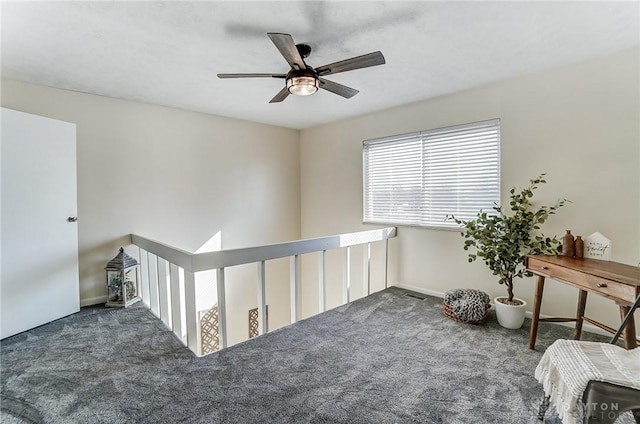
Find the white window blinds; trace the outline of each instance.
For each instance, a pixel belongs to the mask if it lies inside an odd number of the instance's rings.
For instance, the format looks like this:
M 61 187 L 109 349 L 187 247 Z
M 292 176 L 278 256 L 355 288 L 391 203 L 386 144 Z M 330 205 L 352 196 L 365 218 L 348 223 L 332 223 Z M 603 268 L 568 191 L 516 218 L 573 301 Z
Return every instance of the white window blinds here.
M 459 228 L 455 222 L 444 220 L 451 214 L 463 219 L 473 218 L 481 210 L 489 212 L 500 197 L 500 120 L 494 120 L 370 140 L 363 142 L 364 222 L 444 228 Z

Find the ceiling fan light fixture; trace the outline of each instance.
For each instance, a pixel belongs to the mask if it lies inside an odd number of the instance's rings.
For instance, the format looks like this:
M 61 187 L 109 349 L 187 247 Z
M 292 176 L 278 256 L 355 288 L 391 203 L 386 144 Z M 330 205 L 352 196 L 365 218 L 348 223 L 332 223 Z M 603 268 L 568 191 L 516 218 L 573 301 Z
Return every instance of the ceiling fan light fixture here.
M 319 83 L 317 78 L 313 75 L 301 75 L 297 76 L 292 76 L 286 80 L 286 84 L 289 92 L 294 95 L 305 96 L 314 94 L 319 88 Z
M 291 68 L 287 74 L 248 73 L 218 74 L 218 78 L 285 78 L 285 84 L 268 103 L 278 103 L 283 101 L 291 94 L 299 96 L 308 96 L 317 92 L 320 88 L 348 99 L 357 94 L 358 90 L 352 88 L 324 78 L 329 75 L 385 64 L 385 59 L 380 51 L 350 58 L 315 68 L 306 64 L 304 60 L 311 54 L 311 47 L 306 44 L 295 44 L 290 34 L 278 33 L 266 33 Z

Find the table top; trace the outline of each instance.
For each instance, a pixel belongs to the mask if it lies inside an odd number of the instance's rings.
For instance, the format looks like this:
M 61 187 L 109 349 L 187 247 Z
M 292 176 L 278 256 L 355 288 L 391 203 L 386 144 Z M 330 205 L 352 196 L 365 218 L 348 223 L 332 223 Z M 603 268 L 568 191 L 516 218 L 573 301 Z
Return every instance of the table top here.
M 529 257 L 555 265 L 603 278 L 629 285 L 640 287 L 640 267 L 609 261 L 587 258 L 581 259 L 558 255 L 529 255 Z

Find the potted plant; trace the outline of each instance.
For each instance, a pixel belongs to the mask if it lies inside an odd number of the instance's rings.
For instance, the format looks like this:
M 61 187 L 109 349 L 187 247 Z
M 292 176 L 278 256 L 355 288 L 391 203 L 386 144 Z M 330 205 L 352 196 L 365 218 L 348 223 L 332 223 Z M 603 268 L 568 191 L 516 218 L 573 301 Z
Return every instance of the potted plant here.
M 535 206 L 530 202 L 534 192 L 540 184 L 546 183 L 543 173 L 538 178 L 531 180 L 529 186 L 517 192 L 515 187 L 510 190 L 510 214 L 505 214 L 501 206 L 495 205 L 492 212 L 480 211 L 475 219 L 469 220 L 459 219 L 452 215 L 448 217 L 463 226 L 464 231 L 460 234 L 465 238 L 464 250 L 475 250 L 467 256 L 470 263 L 480 257 L 492 272 L 499 277 L 499 283 L 506 286 L 508 296 L 494 298 L 498 321 L 503 327 L 516 329 L 521 327 L 524 321 L 526 302 L 514 297 L 513 286 L 515 278 L 534 275 L 525 269 L 525 259 L 527 255 L 538 254 L 551 254 L 558 253 L 561 245 L 557 237 L 549 238 L 537 231 L 544 222 L 569 200 L 563 199 L 559 200 L 552 206 Z

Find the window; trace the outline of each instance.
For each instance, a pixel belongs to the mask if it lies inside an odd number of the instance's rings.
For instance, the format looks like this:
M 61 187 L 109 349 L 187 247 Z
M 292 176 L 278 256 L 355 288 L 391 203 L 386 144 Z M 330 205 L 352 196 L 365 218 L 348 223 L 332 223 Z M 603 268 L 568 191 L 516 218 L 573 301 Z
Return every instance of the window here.
M 473 219 L 480 210 L 491 212 L 491 208 L 500 201 L 500 119 L 363 141 L 363 164 L 364 222 L 442 228 L 459 228 L 455 222 L 445 220 L 447 215 L 452 214 L 461 219 Z

